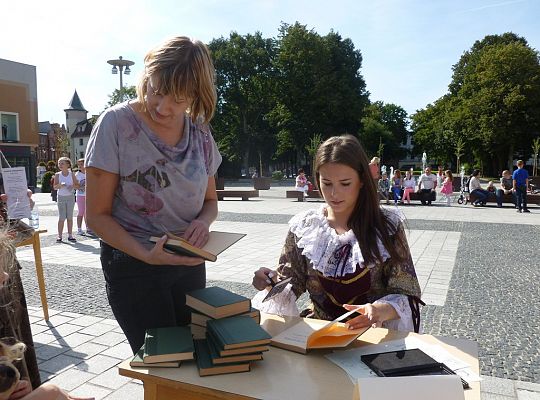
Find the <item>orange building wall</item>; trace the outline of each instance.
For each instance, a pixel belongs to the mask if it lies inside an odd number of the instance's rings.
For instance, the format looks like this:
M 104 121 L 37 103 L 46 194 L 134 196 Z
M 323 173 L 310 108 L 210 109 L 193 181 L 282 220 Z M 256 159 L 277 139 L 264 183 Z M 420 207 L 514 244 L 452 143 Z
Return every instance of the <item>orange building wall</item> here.
M 29 100 L 28 86 L 26 85 L 3 81 L 0 80 L 0 111 L 18 113 L 19 115 L 19 143 L 16 145 L 29 145 L 33 147 L 38 146 L 38 123 L 37 102 Z

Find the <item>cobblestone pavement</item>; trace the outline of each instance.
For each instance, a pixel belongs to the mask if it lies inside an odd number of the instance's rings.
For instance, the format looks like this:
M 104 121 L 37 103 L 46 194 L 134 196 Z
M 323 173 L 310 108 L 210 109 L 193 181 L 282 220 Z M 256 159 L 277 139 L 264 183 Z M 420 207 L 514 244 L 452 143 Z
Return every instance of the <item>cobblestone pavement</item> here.
M 526 219 L 508 209 L 430 206 L 403 207 L 409 231 L 409 241 L 427 304 L 422 311 L 424 333 L 471 339 L 478 343 L 483 399 L 540 399 L 540 297 L 538 244 L 540 240 L 540 221 L 538 207 Z M 71 262 L 64 263 L 55 258 L 43 258 L 49 306 L 57 314 L 48 327 L 40 317 L 40 302 L 35 275 L 28 248 L 18 250 L 27 299 L 32 311 L 33 330 L 38 349 L 43 379 L 51 379 L 77 394 L 97 394 L 97 398 L 142 398 L 142 388 L 134 381 L 118 377 L 114 365 L 121 359 L 127 359 L 125 339 L 115 322 L 106 299 L 103 278 L 99 265 L 96 239 L 78 236 L 78 244 L 56 244 L 55 239 L 55 205 L 44 199 L 40 204 L 40 215 L 49 232 L 42 239 L 43 254 L 52 254 L 51 250 L 67 257 Z M 284 188 L 268 192 L 261 200 L 245 202 L 220 202 L 221 212 L 215 228 L 247 231 L 253 246 L 264 237 L 268 248 L 256 248 L 259 258 L 234 246 L 224 254 L 220 265 L 208 265 L 208 285 L 218 285 L 252 297 L 255 292 L 248 283 L 253 270 L 260 265 L 267 265 L 277 258 L 289 218 L 297 211 L 322 204 L 317 202 L 297 203 L 284 199 Z M 76 329 L 83 316 L 97 323 L 95 328 Z M 304 297 L 300 299 L 304 306 L 308 300 Z M 440 265 L 446 265 L 443 271 L 437 270 Z

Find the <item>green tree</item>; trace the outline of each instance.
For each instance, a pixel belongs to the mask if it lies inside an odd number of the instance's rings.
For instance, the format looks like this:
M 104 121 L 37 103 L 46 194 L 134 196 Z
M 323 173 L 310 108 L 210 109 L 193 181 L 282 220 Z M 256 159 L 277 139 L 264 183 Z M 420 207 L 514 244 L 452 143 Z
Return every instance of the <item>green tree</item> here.
M 127 86 L 123 88 L 123 89 L 121 94 L 120 89 L 115 89 L 109 96 L 108 94 L 109 100 L 107 104 L 106 107 L 107 108 L 123 102 L 124 101 L 133 99 L 137 97 L 136 90 L 136 86 Z
M 365 110 L 365 115 L 362 119 L 362 128 L 359 134 L 360 139 L 364 146 L 368 154 L 377 154 L 381 158 L 383 157 L 389 162 L 395 163 L 397 166 L 397 161 L 405 155 L 405 150 L 401 145 L 406 141 L 408 133 L 407 124 L 407 112 L 401 107 L 391 103 L 385 104 L 381 101 L 378 101 L 369 105 Z M 380 147 L 381 143 L 385 146 Z
M 360 51 L 355 49 L 351 39 L 344 39 L 337 33 L 332 31 L 324 37 L 297 22 L 293 25 L 282 24 L 278 40 L 279 51 L 275 63 L 277 74 L 276 103 L 268 118 L 278 133 L 278 154 L 302 154 L 307 158 L 306 150 L 314 133 L 320 133 L 323 139 L 333 135 L 347 132 L 353 133 L 358 131 L 364 108 L 368 101 L 364 80 L 360 72 L 362 57 Z
M 469 159 L 475 165 L 484 166 L 488 174 L 499 174 L 502 169 L 510 168 L 514 157 L 528 158 L 531 142 L 540 125 L 540 65 L 538 52 L 530 48 L 525 39 L 511 33 L 487 36 L 483 40 L 475 42 L 471 49 L 465 53 L 453 67 L 454 72 L 448 93 L 424 109 L 412 116 L 412 126 L 416 148 L 429 146 L 436 153 L 442 157 L 449 154 L 448 149 L 455 149 L 461 142 L 464 157 Z
M 264 39 L 260 32 L 243 36 L 234 32 L 227 38 L 214 39 L 209 45 L 215 63 L 218 98 L 217 111 L 213 123 L 214 131 L 220 150 L 230 161 L 237 162 L 243 161 L 246 169 L 250 165 L 267 165 L 274 154 L 276 147 L 275 131 L 271 128 L 266 117 L 274 103 L 272 94 L 274 85 L 272 64 L 276 51 L 274 39 Z M 260 176 L 264 176 L 266 171 L 260 170 Z

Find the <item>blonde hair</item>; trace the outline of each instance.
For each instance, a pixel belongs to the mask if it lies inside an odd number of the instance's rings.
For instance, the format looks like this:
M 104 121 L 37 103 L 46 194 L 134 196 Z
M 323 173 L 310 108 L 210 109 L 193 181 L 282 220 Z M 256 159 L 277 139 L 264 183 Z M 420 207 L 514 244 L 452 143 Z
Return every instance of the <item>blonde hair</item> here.
M 380 162 L 380 158 L 378 157 L 373 157 L 370 162 L 370 163 L 374 163 L 379 164 Z
M 60 161 L 64 161 L 69 163 L 69 167 L 71 168 L 72 167 L 72 163 L 70 159 L 71 158 L 65 157 L 60 157 L 57 162 L 58 164 Z
M 149 77 L 153 76 L 157 82 L 157 86 L 153 89 L 163 95 L 171 95 L 177 100 L 183 97 L 187 98 L 191 101 L 189 112 L 193 122 L 201 119 L 207 124 L 213 116 L 216 106 L 217 96 L 215 84 L 215 71 L 209 50 L 205 44 L 198 40 L 192 40 L 185 36 L 171 38 L 148 52 L 144 59 L 145 69 L 137 87 L 137 96 L 144 113 L 146 110 L 145 99 Z
M 15 257 L 16 253 L 14 243 L 13 245 L 13 240 L 9 235 L 7 230 L 7 226 L 3 226 L 5 227 L 0 227 L 0 272 L 6 272 L 9 274 L 13 268 L 15 264 Z
M 516 164 L 518 166 L 522 166 L 524 165 L 524 161 L 522 160 L 518 160 Z

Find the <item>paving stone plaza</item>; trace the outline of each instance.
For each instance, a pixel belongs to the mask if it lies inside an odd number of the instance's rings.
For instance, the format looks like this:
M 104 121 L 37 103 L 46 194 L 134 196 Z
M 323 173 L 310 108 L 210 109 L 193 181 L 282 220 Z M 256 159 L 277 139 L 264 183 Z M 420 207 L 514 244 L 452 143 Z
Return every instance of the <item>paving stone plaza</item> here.
M 408 238 L 422 290 L 422 298 L 427 304 L 422 311 L 424 333 L 471 339 L 478 343 L 482 385 L 482 399 L 505 400 L 515 399 L 526 400 L 540 399 L 540 258 L 540 206 L 532 206 L 530 214 L 517 214 L 513 208 L 463 206 L 455 203 L 449 208 L 442 202 L 435 202 L 431 208 L 419 205 L 399 206 L 407 218 Z M 18 248 L 17 255 L 23 268 L 21 272 L 27 298 L 42 381 L 50 380 L 76 395 L 94 396 L 98 399 L 143 399 L 143 389 L 140 382 L 121 377 L 115 367 L 119 362 L 131 356 L 130 348 L 107 303 L 99 256 L 99 240 L 77 235 L 78 243 L 56 243 L 57 209 L 49 194 L 34 194 L 40 213 L 40 227 L 48 230 L 41 242 L 50 317 L 48 324 L 43 318 L 31 247 Z M 294 214 L 308 208 L 319 207 L 324 203 L 313 200 L 301 203 L 285 198 L 286 187 L 275 187 L 260 193 L 261 197 L 247 201 L 219 201 L 220 214 L 212 229 L 248 233 L 244 239 L 221 255 L 216 263 L 207 263 L 207 277 L 210 285 L 218 285 L 251 297 L 256 292 L 250 285 L 254 270 L 262 266 L 273 267 L 276 262 L 287 231 L 287 222 Z

